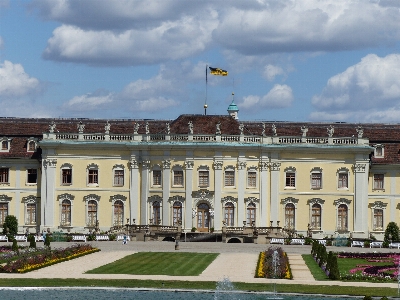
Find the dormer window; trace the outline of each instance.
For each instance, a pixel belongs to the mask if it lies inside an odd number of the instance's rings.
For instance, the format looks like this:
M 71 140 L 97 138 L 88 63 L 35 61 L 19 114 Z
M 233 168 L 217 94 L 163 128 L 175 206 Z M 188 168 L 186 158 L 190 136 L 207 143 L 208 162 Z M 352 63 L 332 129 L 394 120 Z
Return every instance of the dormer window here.
M 384 146 L 380 144 L 376 144 L 378 145 L 374 145 L 374 157 L 377 158 L 384 158 Z
M 10 149 L 11 139 L 7 138 L 1 138 L 0 141 L 1 149 L 0 147 L 0 152 L 9 152 Z
M 36 142 L 33 140 L 29 140 L 27 144 L 27 151 L 30 152 L 35 152 L 36 148 Z
M 8 144 L 9 146 L 8 141 L 2 141 L 1 145 L 2 145 L 1 151 L 2 150 L 8 150 Z

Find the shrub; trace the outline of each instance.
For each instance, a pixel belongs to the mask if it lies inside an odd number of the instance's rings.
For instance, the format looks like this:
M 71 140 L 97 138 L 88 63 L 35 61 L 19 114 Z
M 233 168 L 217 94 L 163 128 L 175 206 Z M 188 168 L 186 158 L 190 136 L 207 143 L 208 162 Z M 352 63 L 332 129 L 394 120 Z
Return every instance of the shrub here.
M 47 234 L 44 241 L 44 245 L 49 248 L 50 248 L 51 237 L 50 234 Z
M 339 280 L 340 278 L 340 274 L 338 265 L 337 256 L 336 255 L 332 255 L 332 257 L 330 263 L 329 278 L 332 280 Z
M 330 272 L 332 263 L 333 253 L 334 252 L 330 251 L 329 252 L 327 257 L 326 270 Z
M 31 234 L 28 236 L 28 240 L 30 244 L 29 247 L 30 248 L 36 248 L 36 243 L 35 236 Z
M 5 218 L 3 225 L 3 234 L 7 234 L 7 228 L 9 236 L 14 236 L 17 234 L 18 230 L 18 221 L 16 217 L 12 215 L 7 215 Z
M 370 296 L 364 296 L 363 300 L 372 300 L 372 297 Z
M 191 232 L 194 232 L 198 229 L 196 227 L 192 227 Z
M 364 248 L 369 248 L 370 246 L 370 241 L 369 240 L 365 240 L 364 243 Z
M 306 237 L 305 240 L 305 245 L 311 245 L 313 242 L 312 238 L 308 237 Z
M 19 253 L 17 252 L 19 252 L 18 249 L 18 245 L 16 240 L 14 239 L 13 238 L 12 245 L 12 251 Z
M 384 236 L 384 242 L 389 242 L 387 243 L 394 242 L 399 242 L 399 229 L 398 225 L 394 222 L 389 222 L 386 228 Z
M 109 237 L 110 242 L 111 241 L 115 241 L 116 239 L 116 235 L 114 234 L 110 234 L 108 235 Z

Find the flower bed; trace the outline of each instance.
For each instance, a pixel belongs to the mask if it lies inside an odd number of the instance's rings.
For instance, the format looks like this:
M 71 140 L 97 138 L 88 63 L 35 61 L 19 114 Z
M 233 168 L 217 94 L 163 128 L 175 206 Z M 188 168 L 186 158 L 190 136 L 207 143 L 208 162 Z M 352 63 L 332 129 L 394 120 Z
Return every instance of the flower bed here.
M 255 277 L 258 278 L 266 278 L 289 279 L 293 279 L 287 255 L 280 247 L 271 247 L 265 251 L 260 253 L 257 265 Z M 276 272 L 273 265 L 273 259 L 274 251 L 277 251 L 276 262 L 277 262 L 276 267 Z
M 21 251 L 21 253 L 14 253 L 14 256 L 10 257 L 7 263 L 0 267 L 0 272 L 5 273 L 24 273 L 35 270 L 58 263 L 96 252 L 100 251 L 99 249 L 95 248 L 88 244 L 76 244 L 69 247 L 51 250 L 48 248 L 44 248 L 40 250 L 29 250 L 29 248 L 25 251 Z

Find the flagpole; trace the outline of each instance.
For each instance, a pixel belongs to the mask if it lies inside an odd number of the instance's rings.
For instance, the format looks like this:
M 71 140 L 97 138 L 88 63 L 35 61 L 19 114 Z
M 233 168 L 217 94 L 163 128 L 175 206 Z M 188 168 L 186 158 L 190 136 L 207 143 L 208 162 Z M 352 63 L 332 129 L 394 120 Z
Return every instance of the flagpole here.
M 208 90 L 207 91 L 208 84 L 207 86 L 208 81 L 207 77 L 208 71 L 207 73 L 208 66 L 206 63 L 206 89 L 205 102 L 204 107 L 205 115 L 207 115 L 207 96 Z

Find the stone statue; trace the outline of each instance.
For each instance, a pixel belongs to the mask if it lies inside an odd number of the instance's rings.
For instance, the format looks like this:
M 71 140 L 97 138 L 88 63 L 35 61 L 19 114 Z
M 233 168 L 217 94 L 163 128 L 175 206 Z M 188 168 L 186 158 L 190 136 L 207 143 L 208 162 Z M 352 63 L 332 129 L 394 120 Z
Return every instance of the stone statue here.
M 188 122 L 189 130 L 189 134 L 193 134 L 193 125 L 192 121 L 190 121 Z
M 362 138 L 363 136 L 364 131 L 362 127 L 360 126 L 359 125 L 356 129 L 356 130 L 358 134 L 358 138 Z
M 54 121 L 52 121 L 52 122 L 49 126 L 49 131 L 50 133 L 54 133 L 56 128 L 56 125 Z
M 166 123 L 166 130 L 167 134 L 170 134 L 170 123 Z
M 150 132 L 149 129 L 149 124 L 147 121 L 145 124 L 145 132 L 147 136 Z
M 264 136 L 266 136 L 266 127 L 265 123 L 262 123 L 262 131 L 261 135 Z
M 138 134 L 138 132 L 140 125 L 139 123 L 135 123 L 134 128 L 134 134 Z
M 221 129 L 220 128 L 221 124 L 219 121 L 216 125 L 216 133 L 217 135 L 221 135 Z
M 277 136 L 277 132 L 275 124 L 272 124 L 272 130 L 273 136 Z
M 240 133 L 240 135 L 243 135 L 244 125 L 243 123 L 240 123 L 239 127 Z
M 306 137 L 308 130 L 308 128 L 307 127 L 303 125 L 301 128 L 302 136 L 302 137 Z
M 85 126 L 82 122 L 81 120 L 77 126 L 78 130 L 79 133 L 83 133 L 83 132 L 85 128 Z
M 329 128 L 327 128 L 327 132 L 329 137 L 333 137 L 334 132 L 334 128 L 331 124 Z
M 111 124 L 107 121 L 106 125 L 105 126 L 105 133 L 108 134 L 109 134 L 111 126 Z

